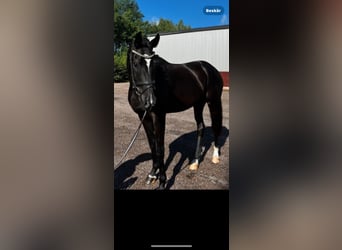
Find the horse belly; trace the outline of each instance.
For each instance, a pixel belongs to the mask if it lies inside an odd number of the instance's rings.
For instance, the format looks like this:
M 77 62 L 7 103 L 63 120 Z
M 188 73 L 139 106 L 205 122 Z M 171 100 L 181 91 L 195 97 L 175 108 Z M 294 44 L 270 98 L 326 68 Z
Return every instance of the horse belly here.
M 172 107 L 169 106 L 165 108 L 166 112 L 169 113 L 174 113 L 184 111 L 192 107 L 193 106 L 186 106 L 180 103 L 180 104 L 172 106 Z
M 172 113 L 184 111 L 192 107 L 197 103 L 201 101 L 205 102 L 204 98 L 197 97 L 197 98 L 192 97 L 180 94 L 176 95 L 174 95 L 170 96 L 169 94 L 168 98 L 161 98 L 161 99 L 158 105 L 161 109 L 168 113 Z

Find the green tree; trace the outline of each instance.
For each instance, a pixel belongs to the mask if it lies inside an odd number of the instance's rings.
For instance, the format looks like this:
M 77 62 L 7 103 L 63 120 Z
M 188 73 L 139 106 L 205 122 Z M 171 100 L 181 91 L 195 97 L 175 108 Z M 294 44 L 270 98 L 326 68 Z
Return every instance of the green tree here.
M 177 31 L 181 31 L 190 30 L 191 28 L 191 26 L 185 25 L 182 19 L 178 22 L 177 27 Z
M 143 25 L 145 33 L 148 34 L 153 34 L 159 32 L 173 32 L 190 30 L 192 28 L 191 27 L 184 24 L 183 20 L 181 20 L 176 24 L 171 21 L 167 19 L 160 18 L 159 22 L 157 23 L 153 23 L 145 22 L 145 24 Z
M 176 31 L 176 27 L 172 21 L 165 19 L 161 18 L 159 21 L 158 25 L 157 25 L 159 33 L 160 32 L 172 32 Z
M 122 82 L 127 81 L 128 77 L 127 66 L 126 68 L 127 54 L 127 48 L 125 48 L 121 51 L 114 54 L 114 82 Z
M 114 3 L 114 67 L 114 82 L 124 81 L 128 81 L 128 74 L 126 66 L 127 54 L 128 46 L 131 41 L 136 33 L 142 29 L 144 22 L 142 21 L 143 15 L 140 11 L 138 6 L 135 0 L 115 0 Z

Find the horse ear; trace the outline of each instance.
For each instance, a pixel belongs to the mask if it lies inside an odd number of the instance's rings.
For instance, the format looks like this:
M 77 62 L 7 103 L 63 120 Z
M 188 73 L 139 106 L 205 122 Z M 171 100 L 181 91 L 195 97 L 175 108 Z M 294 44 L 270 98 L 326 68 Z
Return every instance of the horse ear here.
M 152 42 L 150 42 L 152 47 L 154 48 L 158 45 L 160 37 L 159 33 L 157 33 L 157 34 L 153 40 L 150 41 Z
M 136 35 L 134 41 L 134 46 L 137 48 L 139 48 L 142 43 L 143 38 L 142 37 L 142 33 L 140 30 Z

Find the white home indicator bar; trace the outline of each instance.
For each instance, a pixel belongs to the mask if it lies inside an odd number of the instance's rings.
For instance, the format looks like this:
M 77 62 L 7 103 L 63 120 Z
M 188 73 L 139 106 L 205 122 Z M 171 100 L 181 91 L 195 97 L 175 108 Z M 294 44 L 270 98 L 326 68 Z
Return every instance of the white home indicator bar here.
M 152 248 L 192 248 L 192 245 L 151 245 Z

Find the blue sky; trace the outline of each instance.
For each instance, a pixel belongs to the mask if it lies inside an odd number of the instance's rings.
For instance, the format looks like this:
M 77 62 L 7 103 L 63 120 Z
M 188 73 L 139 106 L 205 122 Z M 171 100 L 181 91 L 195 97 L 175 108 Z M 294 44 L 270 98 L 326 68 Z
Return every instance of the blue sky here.
M 229 0 L 136 0 L 140 9 L 144 16 L 144 21 L 157 22 L 161 18 L 167 19 L 171 20 L 176 23 L 182 18 L 185 25 L 189 25 L 193 28 L 208 27 L 212 26 L 225 25 L 229 24 Z M 221 15 L 208 15 L 203 13 L 203 9 L 207 6 L 219 6 L 223 7 L 224 11 Z

